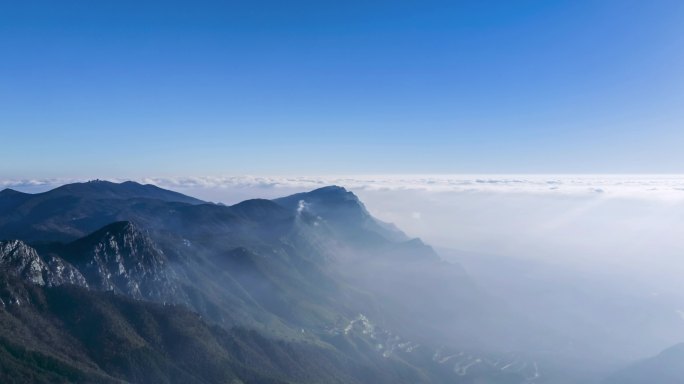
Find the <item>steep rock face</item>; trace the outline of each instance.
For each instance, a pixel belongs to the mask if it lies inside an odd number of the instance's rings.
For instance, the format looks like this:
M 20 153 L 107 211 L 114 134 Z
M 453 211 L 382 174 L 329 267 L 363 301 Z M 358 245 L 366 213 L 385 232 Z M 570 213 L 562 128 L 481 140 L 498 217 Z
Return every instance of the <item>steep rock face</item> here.
M 34 284 L 45 285 L 45 281 L 43 277 L 43 272 L 48 268 L 40 258 L 35 250 L 19 240 L 13 240 L 4 242 L 0 244 L 0 260 L 2 260 L 2 265 L 10 274 L 14 275 Z
M 87 287 L 86 281 L 82 274 L 69 263 L 54 255 L 44 259 L 38 254 L 36 250 L 20 240 L 12 240 L 0 242 L 0 266 L 4 271 L 25 281 L 42 286 L 57 286 L 65 284 L 77 285 Z
M 48 275 L 46 279 L 46 284 L 48 287 L 64 285 L 67 284 L 88 287 L 87 281 L 86 280 L 79 270 L 69 263 L 56 255 L 49 255 L 43 258 L 48 268 Z
M 133 224 L 129 222 L 118 222 L 109 225 L 84 238 L 67 245 L 63 256 L 79 268 L 92 288 L 105 291 L 112 291 L 130 296 L 137 299 L 148 299 L 158 301 L 177 300 L 179 294 L 179 290 L 174 280 L 174 272 L 169 268 L 167 258 L 146 232 L 140 230 Z

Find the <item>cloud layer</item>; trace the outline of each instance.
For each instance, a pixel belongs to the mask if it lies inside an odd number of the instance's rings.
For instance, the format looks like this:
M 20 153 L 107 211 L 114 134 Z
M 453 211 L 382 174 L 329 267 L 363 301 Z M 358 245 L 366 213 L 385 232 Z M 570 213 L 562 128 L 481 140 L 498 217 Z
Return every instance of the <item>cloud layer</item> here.
M 475 175 L 389 176 L 385 175 L 371 176 L 360 176 L 272 177 L 256 176 L 156 177 L 137 179 L 135 181 L 157 185 L 164 188 L 186 191 L 196 191 L 200 197 L 206 196 L 208 191 L 212 199 L 228 203 L 236 202 L 235 197 L 249 196 L 248 191 L 259 197 L 274 197 L 294 191 L 304 191 L 332 184 L 341 185 L 353 190 L 409 190 L 439 192 L 455 192 L 474 193 L 478 192 L 571 195 L 600 195 L 610 197 L 652 198 L 665 199 L 684 199 L 684 175 L 566 175 L 560 176 L 526 175 L 517 176 L 513 175 Z M 43 191 L 64 184 L 85 179 L 27 179 L 25 180 L 0 180 L 0 187 L 16 189 L 29 192 Z M 111 181 L 123 181 L 123 179 L 107 179 Z

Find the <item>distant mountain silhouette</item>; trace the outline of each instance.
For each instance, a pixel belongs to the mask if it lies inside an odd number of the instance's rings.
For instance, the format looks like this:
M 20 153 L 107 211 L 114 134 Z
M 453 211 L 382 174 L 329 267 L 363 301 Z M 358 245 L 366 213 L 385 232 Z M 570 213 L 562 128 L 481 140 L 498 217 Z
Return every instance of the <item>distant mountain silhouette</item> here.
M 670 347 L 656 356 L 636 362 L 623 369 L 611 376 L 606 382 L 606 384 L 636 384 L 647 383 L 670 384 L 679 384 L 684 382 L 684 343 Z
M 134 206 L 157 205 L 164 203 L 203 204 L 203 201 L 151 185 L 143 185 L 133 182 L 115 183 L 97 180 L 83 183 L 68 184 L 43 193 L 33 194 L 22 193 L 7 189 L 0 193 L 0 238 L 18 238 L 31 241 L 74 240 L 114 221 L 120 221 L 119 217 L 128 217 L 130 210 L 136 210 Z

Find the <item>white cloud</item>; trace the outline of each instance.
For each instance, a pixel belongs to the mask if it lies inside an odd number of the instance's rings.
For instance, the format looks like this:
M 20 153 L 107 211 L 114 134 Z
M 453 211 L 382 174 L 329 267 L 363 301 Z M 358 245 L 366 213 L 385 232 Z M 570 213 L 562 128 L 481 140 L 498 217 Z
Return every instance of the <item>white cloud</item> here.
M 395 176 L 380 175 L 376 176 L 331 176 L 309 177 L 266 177 L 244 176 L 214 177 L 156 178 L 143 179 L 142 182 L 150 183 L 169 188 L 229 190 L 239 189 L 243 190 L 270 191 L 275 194 L 284 191 L 296 190 L 301 191 L 313 189 L 332 184 L 343 186 L 353 190 L 410 190 L 440 192 L 453 192 L 474 193 L 478 192 L 571 195 L 602 195 L 608 197 L 648 198 L 669 199 L 684 199 L 684 176 L 679 175 L 589 176 L 479 176 L 475 175 Z
M 559 176 L 547 175 L 430 175 L 426 176 L 414 175 L 366 175 L 364 176 L 317 176 L 313 177 L 257 176 L 158 177 L 152 177 L 133 180 L 138 182 L 154 184 L 161 187 L 183 191 L 197 191 L 200 196 L 207 191 L 212 191 L 214 196 L 227 203 L 235 202 L 235 195 L 241 196 L 251 192 L 263 197 L 273 197 L 293 191 L 304 191 L 334 184 L 344 186 L 353 190 L 379 191 L 386 190 L 412 190 L 419 191 L 475 193 L 480 192 L 567 195 L 601 195 L 607 197 L 647 198 L 668 199 L 684 199 L 684 175 L 563 175 Z M 85 180 L 73 179 L 28 179 L 26 180 L 0 180 L 0 187 L 6 187 L 29 191 L 45 190 L 62 184 Z M 107 179 L 111 181 L 125 181 L 122 179 Z M 226 192 L 225 196 L 221 199 L 221 191 Z

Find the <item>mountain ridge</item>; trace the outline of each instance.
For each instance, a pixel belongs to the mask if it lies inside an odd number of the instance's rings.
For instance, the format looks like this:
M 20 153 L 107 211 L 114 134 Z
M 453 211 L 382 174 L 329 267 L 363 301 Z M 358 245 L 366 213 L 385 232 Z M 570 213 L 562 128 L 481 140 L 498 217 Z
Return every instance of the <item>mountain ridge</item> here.
M 119 183 L 97 179 L 84 182 L 80 182 L 65 184 L 54 188 L 47 191 L 33 194 L 18 192 L 29 196 L 52 196 L 67 195 L 94 198 L 131 198 L 135 197 L 140 198 L 153 198 L 161 200 L 183 202 L 196 204 L 207 203 L 203 201 L 177 192 L 164 189 L 152 184 L 143 184 L 132 181 L 126 181 Z
M 454 367 L 463 362 L 440 362 L 432 358 L 439 345 L 446 343 L 468 356 L 479 356 L 473 347 L 485 348 L 513 343 L 507 329 L 483 320 L 482 316 L 512 319 L 506 310 L 499 311 L 500 304 L 479 289 L 460 268 L 454 268 L 443 262 L 431 247 L 374 218 L 355 194 L 341 187 L 331 186 L 274 200 L 252 199 L 230 206 L 148 198 L 127 191 L 120 196 L 111 196 L 112 183 L 99 182 L 62 187 L 37 205 L 21 204 L 0 220 L 0 236 L 22 238 L 40 249 L 38 257 L 49 257 L 70 264 L 84 275 L 90 293 L 131 298 L 141 302 L 179 305 L 222 328 L 248 327 L 267 338 L 309 343 L 341 353 L 355 363 L 399 367 L 404 374 L 424 382 L 464 382 L 500 376 L 503 383 L 522 383 L 520 372 L 505 372 L 493 365 L 486 365 L 454 375 Z M 390 339 L 373 332 L 330 332 L 357 323 L 360 317 L 377 329 L 386 329 Z M 486 340 L 477 340 L 467 333 L 475 327 L 489 330 Z M 378 382 L 398 378 L 387 371 L 376 378 Z M 433 314 L 431 319 L 407 315 L 415 311 Z M 407 298 L 416 303 L 415 309 L 405 306 Z M 333 371 L 345 372 L 342 366 L 332 364 Z

